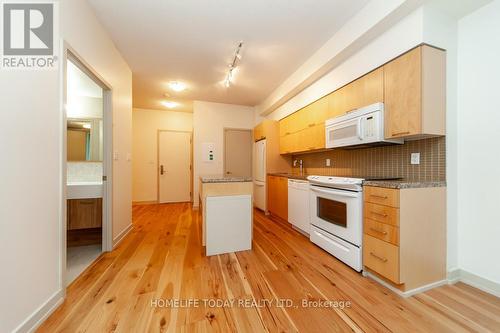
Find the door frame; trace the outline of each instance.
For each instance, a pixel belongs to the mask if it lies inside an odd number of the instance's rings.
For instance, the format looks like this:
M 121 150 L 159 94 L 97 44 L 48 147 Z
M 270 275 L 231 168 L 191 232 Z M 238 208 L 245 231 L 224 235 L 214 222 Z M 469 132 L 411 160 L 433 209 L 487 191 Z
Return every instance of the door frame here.
M 186 133 L 190 134 L 190 164 L 190 202 L 193 203 L 193 145 L 193 131 L 174 130 L 162 129 L 157 129 L 157 161 L 156 165 L 157 185 L 157 203 L 160 204 L 160 134 L 163 132 Z
M 103 149 L 103 176 L 106 176 L 106 180 L 103 180 L 103 196 L 102 235 L 101 252 L 108 252 L 113 249 L 112 232 L 112 214 L 113 162 L 112 158 L 113 136 L 112 119 L 113 121 L 112 108 L 112 102 L 113 90 L 112 86 L 103 79 L 94 68 L 83 59 L 71 46 L 68 42 L 62 41 L 62 57 L 61 69 L 59 72 L 61 85 L 60 90 L 60 111 L 62 123 L 61 162 L 61 196 L 59 221 L 60 239 L 60 259 L 59 271 L 61 289 L 63 290 L 63 298 L 66 294 L 67 230 L 67 131 L 67 116 L 66 112 L 67 96 L 67 61 L 71 61 L 97 84 L 103 88 L 103 128 L 104 132 Z
M 253 136 L 253 129 L 243 128 L 238 128 L 224 127 L 223 130 L 223 176 L 227 175 L 226 174 L 226 132 L 229 131 L 245 131 L 250 132 L 251 140 L 252 143 L 254 143 Z M 253 146 L 252 145 L 251 152 L 251 175 L 249 176 L 253 176 L 253 162 L 254 158 L 253 154 L 254 154 L 253 150 Z

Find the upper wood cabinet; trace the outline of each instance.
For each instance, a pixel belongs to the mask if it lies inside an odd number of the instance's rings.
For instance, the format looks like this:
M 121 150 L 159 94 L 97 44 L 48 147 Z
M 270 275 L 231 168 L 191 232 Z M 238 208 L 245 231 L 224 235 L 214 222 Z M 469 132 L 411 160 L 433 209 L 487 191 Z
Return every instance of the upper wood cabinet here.
M 327 118 L 332 118 L 340 116 L 352 110 L 379 102 L 383 102 L 384 98 L 384 73 L 383 68 L 378 68 L 343 87 L 335 91 L 329 95 L 328 110 Z
M 446 58 L 445 51 L 426 45 L 422 45 L 408 52 L 383 66 L 384 74 L 385 131 L 385 138 L 430 136 L 445 135 L 446 89 L 446 71 L 445 64 Z
M 321 149 L 325 148 L 325 142 L 324 123 L 328 114 L 328 95 L 305 107 L 280 121 L 280 154 L 287 154 Z
M 253 135 L 254 139 L 255 142 L 261 140 L 265 138 L 264 129 L 264 123 L 262 122 L 256 126 L 255 127 L 253 131 Z
M 445 94 L 446 86 L 445 51 L 426 45 L 422 45 L 412 50 L 309 105 L 279 121 L 280 145 L 280 154 L 287 154 L 311 151 L 325 148 L 325 142 L 324 123 L 326 119 L 342 116 L 349 111 L 379 102 L 385 102 L 385 138 L 392 138 L 405 137 L 414 138 L 429 136 L 445 135 Z

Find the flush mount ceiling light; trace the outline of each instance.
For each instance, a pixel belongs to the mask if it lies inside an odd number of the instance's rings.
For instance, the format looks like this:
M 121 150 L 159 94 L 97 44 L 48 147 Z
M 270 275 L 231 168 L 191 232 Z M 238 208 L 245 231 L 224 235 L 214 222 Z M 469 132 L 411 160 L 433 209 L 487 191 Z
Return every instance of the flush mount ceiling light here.
M 173 91 L 180 92 L 186 89 L 186 84 L 183 83 L 179 81 L 172 81 L 168 83 L 168 85 Z
M 241 56 L 241 51 L 243 44 L 242 40 L 241 42 L 240 40 L 236 49 L 232 62 L 230 63 L 228 71 L 226 76 L 224 80 L 224 84 L 227 89 L 231 84 L 234 78 L 234 73 L 238 64 L 242 57 Z
M 166 107 L 170 109 L 177 107 L 179 104 L 179 103 L 172 101 L 162 101 L 161 104 Z

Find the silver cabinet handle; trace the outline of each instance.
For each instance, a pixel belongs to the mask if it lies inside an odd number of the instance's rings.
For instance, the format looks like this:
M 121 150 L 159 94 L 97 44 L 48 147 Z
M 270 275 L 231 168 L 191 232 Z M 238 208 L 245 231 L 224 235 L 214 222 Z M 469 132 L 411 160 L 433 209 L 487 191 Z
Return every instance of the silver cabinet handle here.
M 369 229 L 375 232 L 379 233 L 383 235 L 387 235 L 387 233 L 388 232 L 384 231 L 370 227 L 372 228 Z
M 381 257 L 377 255 L 372 252 L 370 252 L 370 255 L 381 261 L 385 263 L 386 262 L 389 260 L 386 258 Z

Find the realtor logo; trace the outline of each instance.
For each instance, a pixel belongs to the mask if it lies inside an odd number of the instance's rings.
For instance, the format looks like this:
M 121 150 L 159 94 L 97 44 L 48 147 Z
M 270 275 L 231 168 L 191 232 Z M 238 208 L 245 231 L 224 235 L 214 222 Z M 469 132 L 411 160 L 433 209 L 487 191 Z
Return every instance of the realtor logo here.
M 50 2 L 39 2 L 35 3 L 17 2 L 2 2 L 2 26 L 3 30 L 2 35 L 2 44 L 3 48 L 2 52 L 1 67 L 4 69 L 54 69 L 56 64 L 57 57 L 55 52 L 56 40 L 56 3 Z

